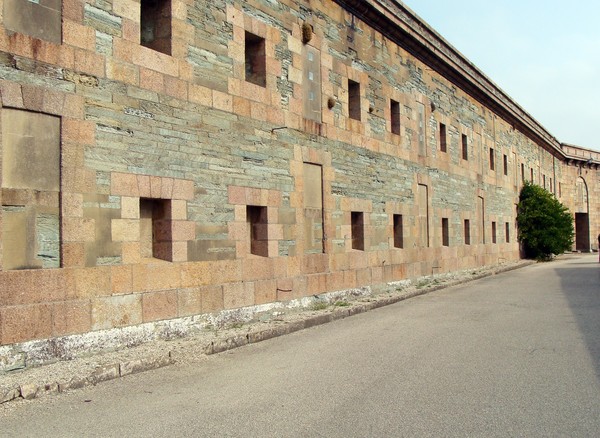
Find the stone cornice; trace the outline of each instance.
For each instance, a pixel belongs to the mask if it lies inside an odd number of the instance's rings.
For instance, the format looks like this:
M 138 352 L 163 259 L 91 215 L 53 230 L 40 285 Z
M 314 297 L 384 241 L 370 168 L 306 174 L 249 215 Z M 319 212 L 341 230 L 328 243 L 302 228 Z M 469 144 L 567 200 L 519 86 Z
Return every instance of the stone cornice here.
M 371 27 L 378 31 L 433 69 L 501 117 L 513 126 L 559 158 L 566 159 L 566 155 L 562 150 L 560 142 L 553 136 L 538 122 L 464 56 L 400 1 L 394 0 L 332 0 L 362 20 Z
M 567 164 L 571 164 L 581 166 L 586 166 L 592 168 L 598 169 L 600 166 L 600 152 L 584 148 L 574 145 L 563 143 L 561 147 L 566 158 Z

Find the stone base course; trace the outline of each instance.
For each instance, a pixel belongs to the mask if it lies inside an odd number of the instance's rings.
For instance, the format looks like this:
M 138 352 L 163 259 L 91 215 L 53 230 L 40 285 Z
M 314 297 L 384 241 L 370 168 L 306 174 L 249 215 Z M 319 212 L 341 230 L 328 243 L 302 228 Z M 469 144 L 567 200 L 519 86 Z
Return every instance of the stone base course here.
M 52 364 L 50 357 L 36 357 L 39 366 L 28 366 L 24 357 L 20 365 L 17 360 L 0 372 L 0 404 L 20 400 L 31 400 L 44 395 L 55 394 L 178 363 L 183 363 L 250 344 L 259 342 L 362 313 L 417 296 L 529 265 L 535 262 L 523 260 L 499 265 L 390 283 L 379 287 L 342 291 L 308 297 L 283 305 L 257 306 L 209 315 L 214 325 L 200 331 L 165 335 L 166 331 L 156 330 L 161 335 L 153 338 L 147 336 L 144 344 L 128 347 L 124 345 L 117 351 L 111 351 L 110 341 L 105 342 L 106 350 L 102 352 L 97 346 L 94 355 L 65 351 L 61 352 L 71 360 L 54 357 Z M 0 356 L 6 362 L 8 355 Z

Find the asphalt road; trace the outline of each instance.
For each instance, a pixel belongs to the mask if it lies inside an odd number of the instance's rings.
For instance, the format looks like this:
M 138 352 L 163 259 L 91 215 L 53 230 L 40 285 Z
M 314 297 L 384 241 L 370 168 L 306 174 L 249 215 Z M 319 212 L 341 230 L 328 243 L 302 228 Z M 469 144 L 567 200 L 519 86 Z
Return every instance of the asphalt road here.
M 14 403 L 0 410 L 0 436 L 41 436 L 173 437 L 262 436 L 272 437 L 465 436 L 548 436 L 588 437 L 600 435 L 600 266 L 596 255 L 585 255 L 533 266 L 425 295 L 357 316 L 189 363 L 112 381 L 94 387 L 29 402 Z

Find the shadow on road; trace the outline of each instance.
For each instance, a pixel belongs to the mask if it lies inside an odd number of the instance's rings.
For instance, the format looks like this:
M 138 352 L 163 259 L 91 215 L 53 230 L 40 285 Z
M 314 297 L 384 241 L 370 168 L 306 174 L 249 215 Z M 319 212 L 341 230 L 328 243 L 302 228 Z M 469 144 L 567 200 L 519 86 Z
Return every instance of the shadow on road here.
M 587 347 L 590 357 L 593 362 L 598 380 L 600 381 L 600 264 L 597 256 L 590 255 L 567 262 L 567 267 L 560 267 L 555 270 L 561 281 L 563 293 L 568 302 L 569 306 L 578 326 L 583 339 Z

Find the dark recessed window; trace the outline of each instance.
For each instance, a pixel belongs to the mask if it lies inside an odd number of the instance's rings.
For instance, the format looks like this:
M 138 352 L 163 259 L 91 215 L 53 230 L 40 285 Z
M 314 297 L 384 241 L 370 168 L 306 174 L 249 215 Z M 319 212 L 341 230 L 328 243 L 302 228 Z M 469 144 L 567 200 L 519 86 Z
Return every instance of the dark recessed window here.
M 395 248 L 403 248 L 403 219 L 402 215 L 396 214 L 393 217 L 393 223 L 394 245 Z
M 449 246 L 449 223 L 448 218 L 442 218 L 442 245 L 445 246 Z
M 503 157 L 503 172 L 505 176 L 508 175 L 508 158 L 506 154 L 504 154 Z
M 361 106 L 360 85 L 359 83 L 348 79 L 349 108 L 348 109 L 350 119 L 361 120 Z
M 362 212 L 351 212 L 351 222 L 352 244 L 352 248 L 358 250 L 364 250 L 364 216 Z
M 443 152 L 447 152 L 447 140 L 446 129 L 446 125 L 442 123 L 440 123 L 440 151 Z
M 140 198 L 140 253 L 142 258 L 155 258 L 170 261 L 172 261 L 172 232 L 171 221 L 169 218 L 170 204 L 170 200 L 147 198 Z
M 468 140 L 466 135 L 464 134 L 462 134 L 462 156 L 463 160 L 468 160 Z
M 171 0 L 141 0 L 140 15 L 140 39 L 141 45 L 166 54 L 170 55 L 172 48 L 172 32 L 171 25 L 172 21 L 171 6 Z
M 494 150 L 495 149 L 491 148 L 489 150 L 489 162 L 490 170 L 495 170 L 495 157 Z
M 465 245 L 469 245 L 471 244 L 470 221 L 469 219 L 465 219 L 464 222 L 464 239 Z
M 400 119 L 401 116 L 400 111 L 400 103 L 394 100 L 391 100 L 390 103 L 391 125 L 391 131 L 393 134 L 400 135 L 401 130 Z
M 262 87 L 266 87 L 266 58 L 265 39 L 245 31 L 245 79 L 246 81 Z
M 505 239 L 506 243 L 510 243 L 510 226 L 509 222 L 506 222 L 505 225 Z
M 493 221 L 492 224 L 492 243 L 494 243 L 495 244 L 497 240 L 496 237 L 496 222 Z
M 268 257 L 268 224 L 267 207 L 263 206 L 247 206 L 247 221 L 249 230 L 250 248 L 251 253 L 259 256 Z

